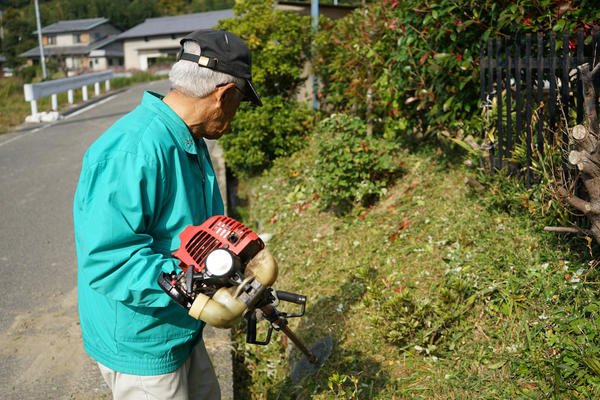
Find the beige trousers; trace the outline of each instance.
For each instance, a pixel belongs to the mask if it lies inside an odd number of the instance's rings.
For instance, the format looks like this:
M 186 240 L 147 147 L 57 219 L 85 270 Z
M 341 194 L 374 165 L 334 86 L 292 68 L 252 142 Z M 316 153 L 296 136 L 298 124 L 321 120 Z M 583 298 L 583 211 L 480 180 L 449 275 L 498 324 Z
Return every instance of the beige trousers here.
M 203 341 L 201 341 L 194 349 L 187 361 L 178 369 L 174 372 L 162 375 L 144 376 L 126 374 L 114 371 L 99 363 L 98 364 L 101 374 L 112 392 L 114 400 L 220 400 L 220 389 L 216 375 Z

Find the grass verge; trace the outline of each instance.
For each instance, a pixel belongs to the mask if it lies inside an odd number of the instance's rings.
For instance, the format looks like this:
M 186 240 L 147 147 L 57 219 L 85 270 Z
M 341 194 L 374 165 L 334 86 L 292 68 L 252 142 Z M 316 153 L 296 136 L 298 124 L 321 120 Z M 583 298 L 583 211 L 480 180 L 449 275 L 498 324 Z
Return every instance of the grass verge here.
M 276 288 L 305 294 L 309 298 L 306 317 L 290 320 L 290 327 L 309 344 L 329 335 L 337 342 L 333 354 L 319 372 L 296 386 L 289 380 L 290 368 L 300 355 L 280 334 L 268 347 L 246 345 L 241 330 L 237 336 L 236 394 L 238 399 L 368 399 L 600 398 L 600 349 L 598 335 L 600 302 L 597 297 L 599 277 L 592 249 L 582 240 L 543 232 L 541 221 L 530 214 L 532 194 L 502 177 L 491 179 L 477 192 L 464 183 L 472 172 L 443 160 L 434 150 L 424 149 L 417 153 L 404 152 L 397 161 L 406 173 L 376 206 L 340 218 L 320 209 L 310 181 L 315 163 L 314 144 L 306 150 L 280 162 L 263 176 L 246 182 L 240 187 L 247 207 L 239 211 L 242 219 L 256 230 L 274 235 L 268 245 L 281 266 Z M 499 205 L 498 190 L 502 190 L 502 197 L 510 206 Z
M 23 87 L 23 80 L 18 77 L 4 77 L 0 79 L 0 134 L 7 132 L 12 128 L 24 123 L 25 119 L 31 112 L 30 104 L 24 100 Z M 122 77 L 111 79 L 111 88 L 116 89 L 128 86 L 133 84 L 155 80 L 165 79 L 166 77 L 146 72 L 138 72 L 129 77 Z M 40 112 L 47 111 L 51 111 L 51 101 L 50 97 L 38 99 L 38 109 Z M 58 98 L 59 110 L 64 110 L 69 106 L 67 97 L 67 93 L 59 93 Z M 74 92 L 74 97 L 76 102 L 82 98 L 82 90 L 77 88 Z M 91 98 L 94 92 L 93 85 L 88 85 L 88 94 Z

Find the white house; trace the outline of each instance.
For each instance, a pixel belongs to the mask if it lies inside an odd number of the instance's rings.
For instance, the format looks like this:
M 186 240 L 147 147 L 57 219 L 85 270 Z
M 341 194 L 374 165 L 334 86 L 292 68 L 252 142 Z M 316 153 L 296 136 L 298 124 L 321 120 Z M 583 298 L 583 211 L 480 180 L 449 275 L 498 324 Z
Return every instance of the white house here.
M 180 46 L 180 39 L 195 30 L 213 28 L 220 20 L 234 17 L 233 10 L 229 9 L 177 16 L 173 16 L 147 19 L 142 23 L 122 33 L 117 38 L 123 42 L 124 64 L 126 69 L 133 69 L 146 70 L 163 57 L 174 57 L 177 53 Z
M 123 64 L 123 56 L 122 43 L 116 39 L 121 31 L 109 23 L 108 18 L 91 18 L 84 19 L 61 21 L 45 27 L 41 29 L 44 57 L 50 59 L 54 58 L 63 64 L 64 68 L 71 74 L 80 72 L 86 69 L 101 70 L 114 66 Z M 40 51 L 38 46 L 19 55 L 26 58 L 29 64 L 39 63 Z

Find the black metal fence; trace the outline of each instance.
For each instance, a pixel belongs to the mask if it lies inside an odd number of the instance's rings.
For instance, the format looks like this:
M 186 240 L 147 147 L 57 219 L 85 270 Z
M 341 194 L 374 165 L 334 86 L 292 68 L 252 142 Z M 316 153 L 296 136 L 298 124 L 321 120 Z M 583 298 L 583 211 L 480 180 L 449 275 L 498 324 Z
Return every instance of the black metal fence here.
M 524 169 L 528 185 L 532 180 L 531 166 L 534 150 L 543 155 L 545 143 L 555 144 L 560 140 L 566 141 L 565 124 L 571 126 L 582 122 L 584 117 L 582 89 L 576 67 L 587 62 L 594 66 L 600 59 L 600 31 L 589 32 L 579 31 L 573 34 L 530 34 L 520 35 L 510 39 L 491 39 L 482 43 L 480 50 L 480 85 L 482 105 L 494 119 L 495 132 L 491 139 L 490 158 L 492 170 L 507 167 Z M 512 161 L 516 145 L 525 150 L 518 166 Z M 561 137 L 557 137 L 559 131 Z

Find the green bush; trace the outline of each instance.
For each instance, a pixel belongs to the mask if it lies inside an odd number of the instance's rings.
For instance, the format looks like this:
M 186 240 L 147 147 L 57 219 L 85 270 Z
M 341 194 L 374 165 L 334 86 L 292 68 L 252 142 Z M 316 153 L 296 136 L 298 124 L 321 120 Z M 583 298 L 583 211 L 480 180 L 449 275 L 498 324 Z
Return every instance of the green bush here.
M 24 83 L 32 83 L 38 74 L 38 69 L 39 71 L 40 67 L 32 65 L 33 66 L 24 66 L 15 70 L 18 77 L 22 79 Z
M 314 113 L 304 105 L 293 101 L 285 100 L 280 96 L 267 98 L 262 97 L 263 107 L 258 108 L 243 105 L 238 111 L 233 121 L 231 134 L 225 135 L 220 141 L 224 151 L 225 160 L 236 176 L 245 177 L 256 175 L 270 167 L 275 159 L 290 155 L 305 146 L 306 138 L 313 128 Z
M 219 27 L 231 31 L 245 41 L 252 53 L 253 81 L 265 105 L 260 108 L 241 107 L 232 125 L 232 134 L 221 138 L 227 164 L 237 177 L 247 177 L 259 174 L 272 165 L 273 161 L 279 157 L 290 155 L 305 145 L 307 133 L 312 130 L 313 113 L 304 106 L 292 100 L 296 94 L 298 86 L 304 81 L 303 70 L 308 58 L 311 39 L 309 18 L 295 13 L 275 9 L 273 0 L 242 0 L 236 2 L 234 9 L 236 17 L 220 21 Z
M 315 138 L 317 147 L 317 164 L 315 170 L 315 179 L 319 196 L 326 206 L 341 214 L 347 213 L 355 205 L 370 206 L 384 194 L 388 185 L 393 181 L 400 171 L 400 166 L 396 160 L 397 144 L 386 140 L 377 138 L 366 134 L 367 130 L 365 122 L 359 118 L 343 114 L 334 114 L 319 124 Z

